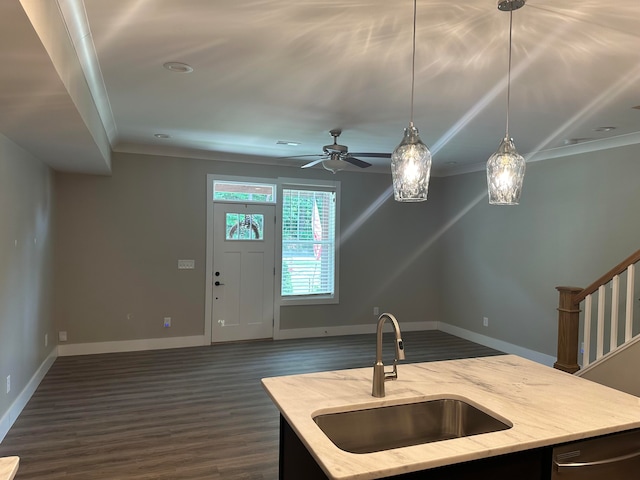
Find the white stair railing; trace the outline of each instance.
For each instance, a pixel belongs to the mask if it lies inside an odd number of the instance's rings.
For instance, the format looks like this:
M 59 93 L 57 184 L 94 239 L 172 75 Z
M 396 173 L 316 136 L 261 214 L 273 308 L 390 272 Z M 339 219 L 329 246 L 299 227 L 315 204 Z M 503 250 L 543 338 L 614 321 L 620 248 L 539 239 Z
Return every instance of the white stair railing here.
M 560 294 L 559 310 L 558 360 L 554 367 L 572 373 L 591 364 L 612 353 L 632 340 L 638 334 L 640 318 L 634 322 L 635 284 L 635 268 L 640 259 L 640 249 L 631 256 L 584 289 L 572 287 L 556 287 Z M 581 338 L 581 365 L 578 364 L 578 338 Z M 621 283 L 626 287 L 621 289 Z
M 583 311 L 582 318 L 582 332 L 581 365 L 583 369 L 630 341 L 633 337 L 634 323 L 635 264 L 630 264 L 623 273 L 614 275 L 610 282 L 599 286 L 596 292 L 586 295 L 581 305 Z M 594 301 L 597 305 L 597 314 L 594 328 L 592 318 Z M 595 336 L 597 346 L 593 350 L 591 340 Z M 622 294 L 620 286 L 621 281 L 627 285 Z M 606 335 L 609 339 L 608 345 L 604 344 Z M 610 296 L 607 295 L 607 290 L 611 292 Z

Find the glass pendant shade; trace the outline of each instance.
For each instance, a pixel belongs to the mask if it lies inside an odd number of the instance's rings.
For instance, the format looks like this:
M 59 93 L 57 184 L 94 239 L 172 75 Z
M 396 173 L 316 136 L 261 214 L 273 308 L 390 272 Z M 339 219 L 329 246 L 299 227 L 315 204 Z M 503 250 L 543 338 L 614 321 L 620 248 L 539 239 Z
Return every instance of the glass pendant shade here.
M 501 142 L 497 151 L 491 156 L 487 162 L 487 178 L 489 199 L 489 203 L 493 205 L 518 205 L 522 189 L 525 172 L 525 160 L 517 151 L 511 138 L 505 137 Z
M 432 160 L 430 151 L 420 139 L 418 131 L 412 124 L 404 130 L 404 136 L 401 142 L 392 154 L 391 165 L 394 194 L 394 200 L 401 202 L 418 202 L 427 200 L 428 189 Z
M 346 165 L 344 161 L 340 159 L 340 154 L 332 153 L 330 158 L 322 162 L 322 166 L 327 170 L 335 174 L 336 172 L 341 171 L 345 169 Z

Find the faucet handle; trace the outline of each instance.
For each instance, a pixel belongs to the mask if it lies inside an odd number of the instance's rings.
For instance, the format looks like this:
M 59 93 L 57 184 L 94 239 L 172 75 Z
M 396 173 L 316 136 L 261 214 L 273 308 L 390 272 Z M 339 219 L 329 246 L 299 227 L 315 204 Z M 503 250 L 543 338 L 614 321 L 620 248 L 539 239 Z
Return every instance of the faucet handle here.
M 384 371 L 384 378 L 385 380 L 389 380 L 389 379 L 393 380 L 398 378 L 397 371 L 397 360 L 394 360 L 392 370 L 391 372 Z

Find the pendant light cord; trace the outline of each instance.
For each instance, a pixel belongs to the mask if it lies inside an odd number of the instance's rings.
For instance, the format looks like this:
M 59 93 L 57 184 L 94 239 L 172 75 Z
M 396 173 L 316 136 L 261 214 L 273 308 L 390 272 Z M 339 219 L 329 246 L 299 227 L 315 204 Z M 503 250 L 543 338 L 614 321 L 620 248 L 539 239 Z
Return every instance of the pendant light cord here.
M 411 99 L 410 122 L 410 126 L 413 127 L 414 105 L 414 98 L 415 76 L 415 68 L 416 46 L 416 26 L 417 4 L 417 0 L 414 0 L 413 21 L 413 30 L 412 53 L 412 70 L 411 93 Z
M 509 122 L 510 100 L 510 92 L 511 76 L 512 54 L 512 30 L 513 10 L 510 10 L 509 39 L 508 65 L 508 73 L 507 96 L 507 101 L 506 124 L 506 131 L 505 138 L 509 140 Z

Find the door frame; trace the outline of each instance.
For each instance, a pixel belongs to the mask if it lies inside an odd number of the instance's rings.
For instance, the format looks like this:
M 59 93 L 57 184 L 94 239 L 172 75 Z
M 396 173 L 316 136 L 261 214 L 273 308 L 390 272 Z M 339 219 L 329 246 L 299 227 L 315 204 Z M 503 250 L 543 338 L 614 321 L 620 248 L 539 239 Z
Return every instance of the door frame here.
M 207 174 L 206 219 L 206 256 L 205 279 L 205 310 L 204 333 L 204 345 L 210 345 L 212 341 L 213 301 L 213 291 L 212 287 L 214 274 L 213 271 L 213 223 L 214 210 L 213 189 L 214 181 L 218 180 L 240 182 L 255 183 L 278 184 L 277 180 L 272 178 L 247 177 Z M 274 316 L 273 337 L 276 338 L 279 327 L 279 306 L 276 301 L 276 296 L 274 292 Z M 257 202 L 256 205 L 264 205 L 268 203 Z M 278 259 L 274 258 L 277 271 Z M 267 205 L 276 205 L 276 216 L 277 214 L 277 204 L 269 203 Z M 244 204 L 250 204 L 253 202 L 241 202 Z M 277 233 L 273 241 L 277 242 Z M 273 254 L 277 256 L 277 247 Z M 223 202 L 226 203 L 239 203 L 237 202 Z M 277 283 L 273 288 L 278 288 Z M 274 281 L 277 282 L 277 275 Z

